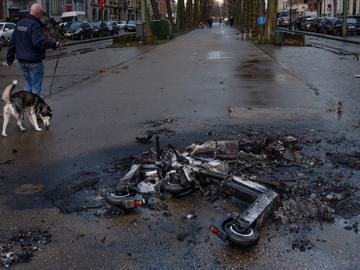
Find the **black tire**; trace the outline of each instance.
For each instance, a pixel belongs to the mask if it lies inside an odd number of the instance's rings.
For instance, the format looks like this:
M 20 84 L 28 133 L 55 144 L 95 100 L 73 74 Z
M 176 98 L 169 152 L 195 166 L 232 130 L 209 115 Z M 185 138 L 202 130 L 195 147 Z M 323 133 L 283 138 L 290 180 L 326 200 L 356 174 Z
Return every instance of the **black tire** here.
M 169 193 L 173 195 L 179 195 L 183 193 L 192 192 L 190 191 L 194 190 L 193 186 L 191 183 L 185 184 L 187 185 L 182 185 L 179 183 L 174 183 L 170 181 L 166 180 L 168 181 L 163 182 L 161 188 L 164 191 Z
M 245 231 L 246 232 L 241 232 L 237 231 L 235 225 L 234 227 L 233 222 L 232 222 L 225 225 L 225 229 L 228 235 L 228 240 L 231 245 L 237 246 L 243 248 L 249 248 L 256 245 L 258 243 L 259 239 L 259 232 L 254 228 L 250 228 Z
M 80 40 L 84 40 L 84 34 L 82 33 L 80 33 L 80 37 L 79 35 Z
M 5 42 L 5 37 L 1 37 L 0 42 L 0 46 L 5 46 L 6 40 Z

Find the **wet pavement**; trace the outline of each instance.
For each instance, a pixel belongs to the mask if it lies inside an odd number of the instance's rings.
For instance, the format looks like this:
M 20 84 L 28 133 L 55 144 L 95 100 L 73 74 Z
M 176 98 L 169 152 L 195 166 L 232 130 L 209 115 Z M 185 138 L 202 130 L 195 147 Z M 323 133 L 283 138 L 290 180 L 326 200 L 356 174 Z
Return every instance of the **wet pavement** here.
M 16 228 L 42 227 L 52 234 L 52 242 L 43 247 L 29 263 L 16 265 L 13 269 L 55 269 L 92 269 L 167 269 L 171 268 L 232 269 L 356 269 L 359 259 L 357 250 L 359 234 L 343 227 L 352 226 L 359 220 L 357 211 L 350 211 L 350 215 L 338 214 L 332 223 L 313 221 L 302 222 L 293 227 L 270 220 L 263 230 L 259 244 L 253 249 L 245 251 L 231 248 L 209 233 L 208 227 L 213 221 L 239 210 L 225 199 L 214 203 L 195 195 L 183 199 L 164 200 L 171 215 L 149 209 L 138 210 L 126 216 L 101 217 L 90 211 L 68 214 L 62 213 L 44 196 L 60 185 L 75 183 L 83 178 L 93 181 L 100 180 L 116 181 L 123 171 L 111 171 L 117 160 L 148 150 L 149 145 L 137 144 L 134 138 L 154 128 L 148 120 L 174 119 L 160 124 L 162 145 L 173 144 L 181 148 L 195 141 L 209 140 L 209 135 L 224 138 L 251 131 L 284 132 L 317 139 L 309 145 L 308 156 L 319 156 L 325 164 L 319 172 L 324 172 L 325 181 L 332 183 L 339 174 L 357 186 L 358 169 L 337 167 L 326 158 L 326 153 L 358 151 L 359 129 L 352 125 L 360 120 L 357 105 L 359 100 L 358 83 L 353 75 L 360 73 L 359 63 L 348 57 L 340 58 L 337 54 L 314 47 L 258 47 L 248 42 L 238 40 L 231 28 L 215 28 L 196 30 L 155 48 L 149 47 L 110 49 L 98 49 L 61 58 L 53 96 L 49 102 L 56 112 L 50 130 L 39 133 L 29 129 L 21 134 L 12 122 L 8 129 L 8 138 L 1 138 L 0 167 L 0 231 L 7 231 Z M 15 66 L 12 71 L 0 70 L 1 86 L 21 75 Z M 291 181 L 312 180 L 319 175 L 300 170 Z M 37 184 L 30 195 L 22 192 L 25 184 Z M 53 72 L 54 59 L 46 63 L 48 76 Z M 342 136 L 346 138 L 334 144 L 325 142 L 327 137 L 332 140 Z M 183 219 L 190 213 L 197 214 L 195 219 Z

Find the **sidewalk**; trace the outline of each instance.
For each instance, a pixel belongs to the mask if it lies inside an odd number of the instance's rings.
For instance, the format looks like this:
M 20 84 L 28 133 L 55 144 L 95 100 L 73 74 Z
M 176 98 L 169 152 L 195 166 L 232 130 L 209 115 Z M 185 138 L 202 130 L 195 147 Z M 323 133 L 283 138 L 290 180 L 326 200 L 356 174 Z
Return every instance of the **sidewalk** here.
M 55 111 L 51 132 L 36 134 L 30 129 L 20 136 L 30 141 L 36 135 L 41 141 L 41 156 L 48 157 L 44 164 L 48 164 L 68 158 L 73 158 L 83 154 L 131 143 L 139 133 L 139 125 L 147 120 L 171 118 L 181 119 L 178 124 L 180 130 L 188 132 L 211 125 L 230 123 L 284 124 L 299 121 L 306 125 L 312 125 L 320 121 L 325 107 L 324 100 L 317 98 L 313 91 L 303 82 L 297 79 L 279 64 L 251 43 L 237 40 L 232 28 L 219 28 L 196 30 L 158 47 L 148 53 L 142 54 L 151 48 L 104 49 L 60 59 L 57 76 L 54 85 L 54 95 L 49 102 Z M 11 150 L 14 145 L 19 143 L 19 133 L 12 121 L 8 131 L 9 137 L 2 141 L 4 149 Z M 23 147 L 28 153 L 38 149 L 40 141 L 18 146 Z M 9 82 L 21 75 L 7 72 L 6 77 Z M 47 75 L 52 74 L 54 60 L 47 64 Z M 48 89 L 50 80 L 48 76 L 44 88 Z M 268 108 L 260 113 L 256 108 Z M 38 166 L 30 166 L 32 173 Z M 74 84 L 73 75 L 78 80 Z M 133 59 L 122 64 L 127 59 Z

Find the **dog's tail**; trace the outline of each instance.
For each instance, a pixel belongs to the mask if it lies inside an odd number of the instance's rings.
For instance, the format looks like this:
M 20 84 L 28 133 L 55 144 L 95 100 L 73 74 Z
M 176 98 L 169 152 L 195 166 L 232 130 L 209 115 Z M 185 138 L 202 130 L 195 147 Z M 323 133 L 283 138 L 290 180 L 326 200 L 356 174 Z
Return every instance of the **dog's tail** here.
M 2 95 L 2 99 L 4 100 L 6 104 L 10 103 L 10 99 L 12 92 L 15 88 L 18 82 L 19 81 L 15 80 L 13 82 L 6 87 Z

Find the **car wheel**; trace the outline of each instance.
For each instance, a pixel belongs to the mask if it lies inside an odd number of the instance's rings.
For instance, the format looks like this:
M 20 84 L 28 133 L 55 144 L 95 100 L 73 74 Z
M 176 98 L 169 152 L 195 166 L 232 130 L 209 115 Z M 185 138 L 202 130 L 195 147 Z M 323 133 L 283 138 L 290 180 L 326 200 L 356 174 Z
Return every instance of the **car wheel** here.
M 0 42 L 0 46 L 5 46 L 5 37 L 1 37 Z
M 230 244 L 236 246 L 240 247 L 247 248 L 254 246 L 258 243 L 259 239 L 259 232 L 254 228 L 249 228 L 245 231 L 242 232 L 238 231 L 236 227 L 233 222 L 228 222 L 230 223 L 225 224 L 225 229 L 228 235 L 228 240 Z
M 80 33 L 80 37 L 79 35 L 80 40 L 84 40 L 84 34 L 82 33 Z

